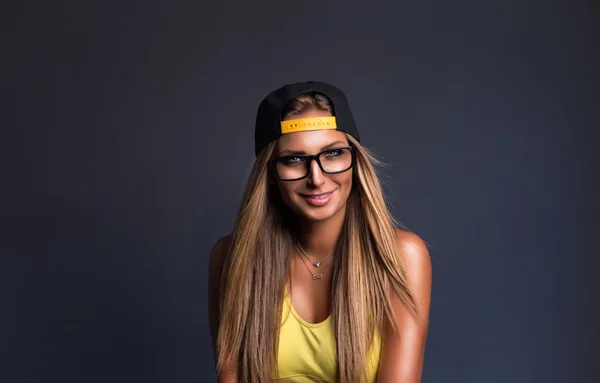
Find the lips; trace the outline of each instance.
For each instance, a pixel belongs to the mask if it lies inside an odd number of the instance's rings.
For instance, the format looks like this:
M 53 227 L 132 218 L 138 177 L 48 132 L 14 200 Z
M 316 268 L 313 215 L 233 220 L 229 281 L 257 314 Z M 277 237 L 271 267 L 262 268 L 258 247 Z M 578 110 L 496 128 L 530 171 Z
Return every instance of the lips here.
M 333 194 L 333 190 L 332 192 L 323 193 L 319 194 L 301 194 L 304 199 L 310 204 L 314 206 L 323 206 L 328 203 L 331 199 Z

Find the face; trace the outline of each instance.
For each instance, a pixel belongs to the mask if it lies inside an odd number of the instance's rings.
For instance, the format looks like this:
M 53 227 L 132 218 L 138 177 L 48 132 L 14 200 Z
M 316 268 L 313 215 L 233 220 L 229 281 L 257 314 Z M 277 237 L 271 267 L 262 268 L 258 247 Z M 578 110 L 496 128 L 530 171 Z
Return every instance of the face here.
M 294 181 L 282 181 L 275 177 L 282 198 L 287 205 L 302 218 L 311 221 L 321 221 L 345 214 L 346 203 L 352 187 L 352 169 L 338 174 L 328 174 L 323 172 L 314 159 L 310 164 L 310 172 L 308 177 Z M 275 149 L 274 157 L 304 154 L 316 154 L 323 151 L 350 145 L 344 133 L 336 130 L 314 130 L 285 134 L 279 139 Z M 314 117 L 323 117 L 332 116 L 328 112 L 320 111 L 311 111 L 292 117 L 296 119 Z

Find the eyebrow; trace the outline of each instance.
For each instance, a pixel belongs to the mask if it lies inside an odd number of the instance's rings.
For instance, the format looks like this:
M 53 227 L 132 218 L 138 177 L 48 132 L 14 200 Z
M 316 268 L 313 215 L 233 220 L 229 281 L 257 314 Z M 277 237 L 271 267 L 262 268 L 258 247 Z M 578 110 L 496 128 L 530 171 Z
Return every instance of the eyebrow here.
M 287 149 L 282 151 L 281 151 L 279 155 L 281 156 L 290 155 L 297 155 L 308 154 L 304 151 L 298 150 Z M 347 144 L 342 141 L 336 141 L 324 146 L 320 149 L 320 152 L 331 148 L 338 145 L 345 145 Z

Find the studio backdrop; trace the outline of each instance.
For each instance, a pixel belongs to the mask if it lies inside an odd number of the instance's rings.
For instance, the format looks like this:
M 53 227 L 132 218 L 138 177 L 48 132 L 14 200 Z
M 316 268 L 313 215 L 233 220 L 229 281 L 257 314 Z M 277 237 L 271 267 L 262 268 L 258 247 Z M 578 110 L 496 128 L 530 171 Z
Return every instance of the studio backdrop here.
M 269 91 L 286 83 L 315 79 L 333 83 L 346 92 L 366 147 L 385 164 L 379 171 L 394 216 L 428 243 L 433 262 L 433 289 L 424 382 L 489 383 L 598 382 L 598 231 L 598 67 L 598 6 L 592 2 L 505 1 L 343 2 L 327 1 L 214 3 L 41 1 L 15 3 L 0 15 L 7 27 L 2 87 L 9 91 L 2 113 L 14 129 L 2 142 L 2 291 L 1 382 L 202 382 L 214 380 L 207 312 L 207 267 L 210 248 L 217 239 L 230 231 L 253 160 L 253 129 L 258 103 Z

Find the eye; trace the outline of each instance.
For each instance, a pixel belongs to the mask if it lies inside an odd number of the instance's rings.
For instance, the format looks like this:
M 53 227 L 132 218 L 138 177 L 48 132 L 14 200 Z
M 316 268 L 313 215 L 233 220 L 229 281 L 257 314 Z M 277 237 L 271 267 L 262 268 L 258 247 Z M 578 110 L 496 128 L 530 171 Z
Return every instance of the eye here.
M 286 157 L 282 157 L 279 161 L 286 165 L 290 165 L 299 164 L 305 161 L 304 160 L 304 159 L 300 157 L 296 156 L 287 156 Z
M 341 156 L 344 154 L 344 150 L 342 149 L 333 149 L 328 151 L 327 151 L 323 154 L 325 158 L 328 158 Z

